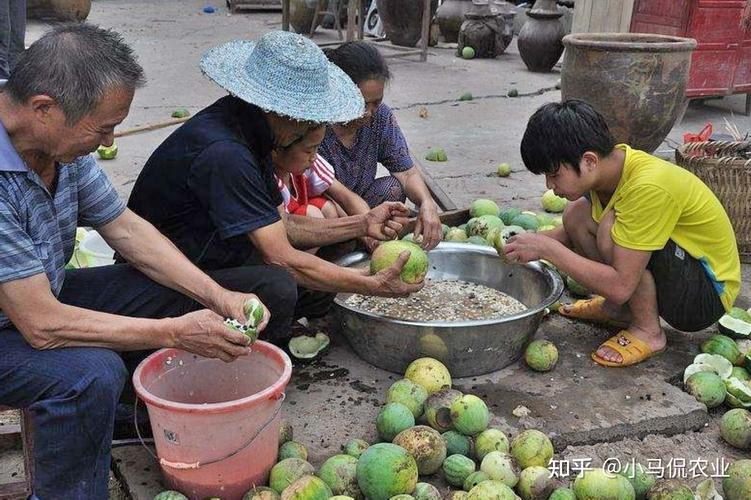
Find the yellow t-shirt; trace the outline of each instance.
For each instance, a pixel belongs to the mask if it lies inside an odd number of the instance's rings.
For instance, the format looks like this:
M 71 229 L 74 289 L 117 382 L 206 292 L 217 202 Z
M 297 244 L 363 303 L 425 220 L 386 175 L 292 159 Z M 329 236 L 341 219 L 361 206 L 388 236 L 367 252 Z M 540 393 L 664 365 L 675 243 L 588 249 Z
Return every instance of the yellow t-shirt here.
M 607 205 L 603 207 L 596 193 L 591 191 L 592 217 L 598 223 L 609 210 L 615 210 L 615 220 L 611 233 L 614 242 L 624 248 L 645 251 L 654 251 L 662 249 L 670 239 L 701 263 L 714 283 L 726 311 L 731 308 L 739 292 L 741 270 L 735 235 L 730 221 L 722 205 L 710 189 L 698 178 L 688 171 L 642 151 L 633 149 L 624 144 L 618 144 L 617 148 L 625 151 L 624 168 L 617 188 Z

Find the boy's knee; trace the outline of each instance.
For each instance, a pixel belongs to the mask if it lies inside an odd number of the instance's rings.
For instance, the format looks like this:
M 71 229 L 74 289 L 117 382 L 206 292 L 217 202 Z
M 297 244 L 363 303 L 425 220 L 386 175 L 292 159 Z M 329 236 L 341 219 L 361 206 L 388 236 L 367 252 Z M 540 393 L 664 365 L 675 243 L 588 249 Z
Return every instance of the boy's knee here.
M 575 201 L 567 203 L 562 216 L 564 227 L 580 227 L 582 223 L 591 218 L 591 204 L 587 199 L 583 197 Z
M 320 219 L 324 218 L 324 215 L 322 211 L 317 207 L 312 205 L 308 205 L 306 208 L 306 216 L 314 218 L 318 218 Z

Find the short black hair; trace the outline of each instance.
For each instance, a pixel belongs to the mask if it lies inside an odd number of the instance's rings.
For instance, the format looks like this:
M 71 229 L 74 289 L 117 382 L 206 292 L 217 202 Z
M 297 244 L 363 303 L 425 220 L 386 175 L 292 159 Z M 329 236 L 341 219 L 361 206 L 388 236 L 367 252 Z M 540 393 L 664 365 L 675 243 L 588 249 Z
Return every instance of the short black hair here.
M 367 42 L 361 41 L 347 42 L 334 49 L 325 49 L 324 52 L 330 61 L 336 65 L 346 73 L 356 85 L 368 80 L 377 80 L 385 82 L 391 78 L 391 74 L 384 58 L 375 46 Z
M 564 102 L 555 102 L 546 104 L 537 109 L 530 119 L 521 142 L 521 155 L 526 168 L 534 174 L 554 174 L 563 162 L 569 164 L 579 174 L 579 164 L 584 153 L 591 150 L 602 157 L 609 155 L 614 149 L 616 142 L 609 129 L 604 117 L 590 105 L 580 100 L 572 99 Z

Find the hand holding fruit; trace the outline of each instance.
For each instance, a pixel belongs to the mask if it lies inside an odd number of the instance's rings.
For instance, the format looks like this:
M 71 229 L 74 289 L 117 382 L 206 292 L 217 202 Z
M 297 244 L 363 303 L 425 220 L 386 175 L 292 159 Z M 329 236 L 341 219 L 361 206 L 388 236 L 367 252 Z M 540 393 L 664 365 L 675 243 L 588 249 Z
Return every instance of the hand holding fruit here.
M 270 318 L 270 313 L 263 303 L 259 299 L 256 295 L 231 291 L 224 289 L 216 302 L 214 309 L 219 314 L 230 320 L 234 320 L 241 325 L 253 327 L 257 333 L 262 332 L 267 325 Z
M 372 276 L 376 283 L 375 288 L 369 292 L 374 295 L 392 297 L 401 296 L 405 296 L 418 291 L 424 286 L 424 274 L 418 277 L 420 280 L 408 283 L 404 281 L 404 275 L 405 267 L 410 259 L 411 255 L 410 251 L 405 249 L 399 253 L 395 261 L 390 265 L 381 269 L 376 269 L 371 263 L 371 272 L 374 272 Z M 377 252 L 387 245 L 383 244 L 373 253 L 373 258 L 377 259 Z M 413 245 L 416 249 L 422 251 L 415 245 Z
M 186 314 L 172 320 L 175 324 L 171 346 L 180 349 L 205 357 L 222 359 L 220 360 L 227 362 L 233 361 L 238 357 L 249 353 L 250 338 L 239 332 L 226 326 L 223 317 L 208 309 L 204 309 Z
M 545 251 L 546 245 L 553 241 L 552 239 L 543 235 L 532 233 L 523 233 L 512 237 L 507 241 L 503 247 L 505 258 L 508 262 L 516 264 L 522 264 L 543 258 Z

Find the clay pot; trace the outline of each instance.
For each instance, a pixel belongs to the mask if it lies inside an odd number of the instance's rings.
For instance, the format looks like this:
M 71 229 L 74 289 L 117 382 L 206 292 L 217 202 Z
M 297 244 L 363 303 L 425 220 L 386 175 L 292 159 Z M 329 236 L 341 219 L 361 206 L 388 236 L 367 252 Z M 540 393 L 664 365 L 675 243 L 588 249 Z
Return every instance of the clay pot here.
M 685 94 L 688 79 L 691 55 L 696 46 L 696 41 L 691 39 L 651 34 L 582 34 L 567 35 L 562 41 L 566 48 L 561 77 L 561 90 L 563 100 L 575 98 L 588 102 L 604 116 L 616 140 L 648 152 L 654 151 L 670 132 L 676 120 L 685 110 L 686 103 Z
M 27 13 L 29 18 L 40 19 L 50 19 L 60 21 L 84 21 L 87 17 L 90 11 L 91 5 L 91 0 L 28 0 L 27 7 Z
M 563 46 L 561 41 L 565 34 L 563 25 L 559 19 L 563 14 L 557 10 L 555 0 L 538 0 L 532 9 L 527 12 L 529 18 L 520 31 L 517 43 L 520 56 L 530 71 L 537 72 L 549 72 L 559 59 L 563 51 Z
M 464 48 L 468 46 L 474 48 L 476 58 L 494 58 L 505 51 L 506 45 L 503 38 L 506 25 L 501 15 L 492 11 L 488 3 L 475 3 L 472 9 L 466 13 L 466 20 L 461 24 L 457 45 L 457 56 L 461 56 Z
M 503 41 L 507 48 L 511 43 L 514 33 L 514 21 L 517 10 L 516 6 L 504 0 L 495 0 L 491 2 L 491 8 L 494 13 L 500 14 L 504 22 L 504 28 Z
M 424 0 L 377 0 L 377 6 L 380 17 L 383 23 L 387 38 L 395 45 L 403 46 L 414 47 L 420 39 L 421 33 L 422 14 L 424 7 Z M 431 9 L 434 14 L 437 7 L 437 0 L 431 0 Z
M 438 23 L 445 42 L 452 43 L 457 42 L 460 28 L 465 19 L 465 15 L 472 7 L 472 0 L 445 0 L 436 11 L 436 19 Z
M 315 12 L 316 1 L 319 3 L 321 12 L 325 11 L 326 5 L 326 0 L 294 0 L 290 0 L 289 10 L 290 24 L 297 34 L 309 34 L 311 31 L 311 26 Z M 313 29 L 319 25 L 324 16 L 320 16 Z

